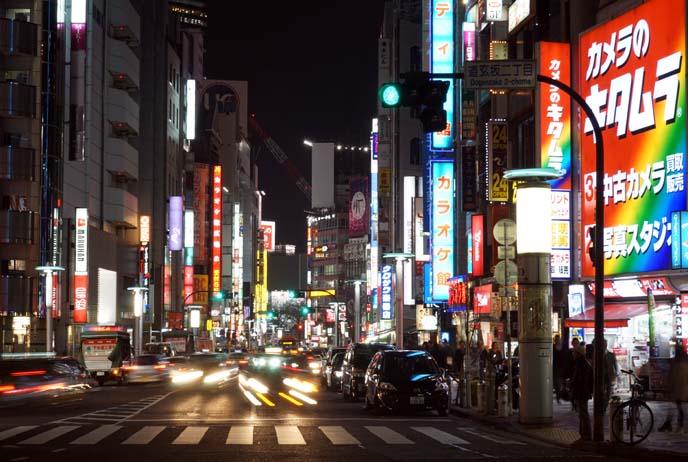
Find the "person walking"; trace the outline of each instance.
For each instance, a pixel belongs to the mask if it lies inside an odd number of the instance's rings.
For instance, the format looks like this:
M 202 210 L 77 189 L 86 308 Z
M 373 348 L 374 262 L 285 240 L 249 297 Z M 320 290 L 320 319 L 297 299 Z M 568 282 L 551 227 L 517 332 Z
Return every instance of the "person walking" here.
M 593 370 L 591 365 L 585 357 L 585 348 L 580 344 L 575 347 L 573 352 L 574 360 L 571 396 L 576 403 L 579 417 L 579 432 L 581 437 L 578 443 L 592 440 L 592 432 L 590 418 L 588 408 L 588 401 L 592 398 L 593 384 Z
M 566 355 L 569 353 L 563 347 L 560 336 L 558 334 L 554 336 L 553 343 L 553 386 L 556 400 L 559 405 L 561 402 L 561 396 L 563 381 L 565 377 L 565 369 Z
M 453 362 L 453 366 L 457 377 L 461 378 L 464 374 L 464 360 L 466 352 L 466 343 L 464 340 L 460 340 L 457 348 L 454 353 Z
M 684 416 L 683 403 L 688 401 L 688 356 L 681 344 L 676 344 L 676 352 L 670 363 L 668 377 L 669 395 L 671 399 L 675 401 L 677 413 L 677 432 L 683 431 Z M 668 431 L 672 431 L 673 412 L 670 411 L 667 415 L 665 422 L 657 429 L 661 432 Z
M 581 343 L 579 338 L 574 337 L 571 343 L 571 348 L 569 351 L 569 355 L 567 359 L 568 363 L 568 366 L 566 374 L 567 388 L 568 399 L 570 400 L 571 404 L 571 411 L 576 412 L 577 410 L 576 405 L 576 401 L 572 398 L 571 393 L 572 383 L 575 364 L 575 350 Z

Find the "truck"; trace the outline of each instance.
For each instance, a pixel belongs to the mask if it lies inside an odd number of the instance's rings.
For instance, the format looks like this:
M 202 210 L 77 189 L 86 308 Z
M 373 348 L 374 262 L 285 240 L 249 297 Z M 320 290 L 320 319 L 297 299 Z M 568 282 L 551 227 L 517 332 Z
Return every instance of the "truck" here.
M 87 369 L 101 387 L 108 381 L 115 381 L 120 385 L 123 380 L 123 363 L 130 361 L 132 352 L 130 335 L 123 326 L 112 325 L 87 325 L 82 327 L 81 338 L 81 349 L 83 361 Z

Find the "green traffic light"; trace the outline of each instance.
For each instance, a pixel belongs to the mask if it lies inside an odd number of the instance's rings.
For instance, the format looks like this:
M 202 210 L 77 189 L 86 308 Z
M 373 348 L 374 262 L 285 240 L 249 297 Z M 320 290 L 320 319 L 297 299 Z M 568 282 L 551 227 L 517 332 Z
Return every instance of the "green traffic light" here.
M 310 311 L 308 307 L 306 306 L 305 306 L 301 308 L 301 311 L 303 315 L 307 315 Z
M 215 292 L 214 298 L 218 300 L 222 300 L 224 297 L 224 296 L 223 292 L 217 292 L 216 294 Z
M 289 291 L 288 292 L 288 298 L 292 299 L 295 298 L 295 292 L 291 290 Z
M 266 315 L 267 319 L 270 320 L 274 318 L 274 312 L 270 311 L 268 311 Z
M 401 86 L 397 83 L 386 83 L 381 86 L 378 93 L 381 104 L 383 107 L 390 108 L 397 107 L 401 105 Z

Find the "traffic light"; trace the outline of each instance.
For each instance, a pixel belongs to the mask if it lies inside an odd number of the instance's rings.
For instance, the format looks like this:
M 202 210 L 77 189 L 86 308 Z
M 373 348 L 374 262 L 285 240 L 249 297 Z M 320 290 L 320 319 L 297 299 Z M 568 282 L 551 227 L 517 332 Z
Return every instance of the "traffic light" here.
M 301 309 L 301 311 L 302 315 L 307 316 L 311 311 L 310 307 L 306 306 L 302 306 Z
M 588 228 L 587 232 L 590 239 L 590 244 L 588 248 L 588 253 L 590 257 L 593 267 L 595 266 L 596 252 L 595 244 L 596 240 L 596 225 L 593 225 Z
M 449 87 L 449 80 L 431 80 L 428 72 L 410 72 L 402 75 L 403 83 L 392 82 L 383 84 L 379 89 L 378 94 L 382 107 L 393 108 L 401 106 L 415 108 L 415 116 L 421 120 L 424 132 L 436 132 L 445 130 L 447 125 L 447 115 L 443 107 Z
M 270 320 L 274 319 L 275 315 L 276 314 L 272 311 L 267 311 L 266 313 L 266 317 L 269 321 Z
M 223 290 L 216 292 L 213 297 L 217 300 L 222 300 L 230 298 L 230 294 L 228 290 Z
M 288 298 L 291 299 L 295 298 L 296 296 L 296 292 L 293 290 L 289 290 L 287 294 Z

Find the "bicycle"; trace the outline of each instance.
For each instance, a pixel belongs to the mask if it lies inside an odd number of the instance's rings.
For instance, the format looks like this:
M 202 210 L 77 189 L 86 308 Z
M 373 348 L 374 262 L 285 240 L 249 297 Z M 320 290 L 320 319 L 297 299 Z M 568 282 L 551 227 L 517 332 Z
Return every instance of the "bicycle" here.
M 620 372 L 630 375 L 634 380 L 631 386 L 631 398 L 621 404 L 613 413 L 611 424 L 611 431 L 616 440 L 629 445 L 633 445 L 638 444 L 645 440 L 651 432 L 654 425 L 654 417 L 652 411 L 643 399 L 644 387 L 637 375 L 633 371 L 625 370 Z

